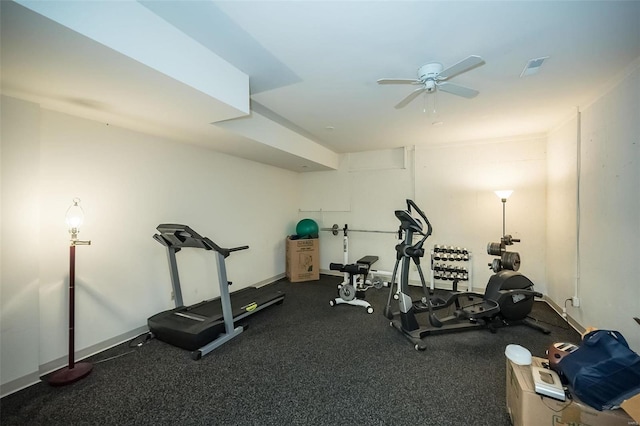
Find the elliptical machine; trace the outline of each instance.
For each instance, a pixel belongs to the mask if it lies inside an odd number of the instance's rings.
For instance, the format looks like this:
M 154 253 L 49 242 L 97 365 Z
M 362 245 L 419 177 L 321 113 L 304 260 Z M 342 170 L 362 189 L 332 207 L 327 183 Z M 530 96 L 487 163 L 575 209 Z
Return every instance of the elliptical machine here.
M 485 327 L 494 333 L 498 327 L 520 324 L 529 325 L 545 333 L 550 332 L 539 325 L 528 321 L 527 317 L 533 307 L 534 297 L 542 297 L 542 294 L 532 290 L 534 284 L 527 278 L 514 270 L 502 269 L 490 278 L 484 293 L 450 291 L 444 297 L 432 295 L 426 284 L 419 260 L 425 255 L 424 243 L 432 232 L 432 226 L 423 211 L 411 200 L 407 198 L 407 209 L 394 211 L 400 223 L 399 233 L 404 235 L 403 241 L 395 247 L 396 253 L 396 261 L 392 277 L 396 276 L 397 270 L 400 266 L 400 281 L 397 285 L 398 312 L 391 311 L 391 302 L 394 297 L 394 282 L 392 281 L 384 315 L 391 320 L 390 325 L 399 331 L 413 343 L 416 350 L 426 350 L 426 345 L 424 339 L 427 335 L 468 330 Z M 424 295 L 420 300 L 414 301 L 409 294 L 409 277 L 410 265 L 412 261 L 417 267 Z M 509 254 L 503 256 L 508 241 L 516 241 L 510 237 L 499 246 L 501 258 L 500 262 L 494 262 L 496 269 L 510 264 L 519 266 L 519 258 Z M 428 322 L 422 325 L 418 322 L 417 314 L 428 314 Z M 493 254 L 496 254 L 496 246 L 491 242 L 488 248 L 493 247 Z M 416 243 L 412 242 L 417 235 L 423 237 Z

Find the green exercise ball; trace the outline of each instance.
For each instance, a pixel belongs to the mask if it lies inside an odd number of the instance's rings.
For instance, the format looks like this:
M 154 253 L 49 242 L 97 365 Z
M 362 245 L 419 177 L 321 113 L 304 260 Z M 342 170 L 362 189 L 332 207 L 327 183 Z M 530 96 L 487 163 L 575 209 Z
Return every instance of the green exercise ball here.
M 318 224 L 312 219 L 306 218 L 299 221 L 296 227 L 296 234 L 300 237 L 306 237 L 317 238 L 319 229 Z

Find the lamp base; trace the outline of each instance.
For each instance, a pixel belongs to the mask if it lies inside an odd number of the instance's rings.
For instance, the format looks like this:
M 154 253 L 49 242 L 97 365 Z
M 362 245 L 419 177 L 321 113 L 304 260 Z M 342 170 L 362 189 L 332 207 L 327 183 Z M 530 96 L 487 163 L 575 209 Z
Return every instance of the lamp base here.
M 61 386 L 73 383 L 87 376 L 93 370 L 93 365 L 85 362 L 81 362 L 79 363 L 75 363 L 73 368 L 65 367 L 51 374 L 47 381 L 51 386 Z

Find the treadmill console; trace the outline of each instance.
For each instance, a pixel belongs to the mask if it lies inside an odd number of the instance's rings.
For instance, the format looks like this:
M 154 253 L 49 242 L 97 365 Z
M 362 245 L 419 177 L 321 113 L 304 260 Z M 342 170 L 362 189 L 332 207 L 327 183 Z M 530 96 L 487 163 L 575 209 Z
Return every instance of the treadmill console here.
M 159 234 L 154 235 L 154 238 L 162 244 L 168 247 L 173 247 L 179 250 L 180 248 L 187 247 L 199 248 L 209 250 L 213 249 L 206 242 L 207 239 L 201 236 L 187 225 L 175 224 L 160 224 L 157 228 Z

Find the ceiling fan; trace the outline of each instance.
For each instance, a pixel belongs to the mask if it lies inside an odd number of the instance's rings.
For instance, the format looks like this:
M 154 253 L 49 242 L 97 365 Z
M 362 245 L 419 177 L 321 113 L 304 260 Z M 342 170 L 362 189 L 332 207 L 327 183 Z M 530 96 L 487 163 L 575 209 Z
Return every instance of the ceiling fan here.
M 486 62 L 479 56 L 472 55 L 445 69 L 441 63 L 429 63 L 419 68 L 417 73 L 418 79 L 398 79 L 384 78 L 377 80 L 378 84 L 402 84 L 421 85 L 395 106 L 396 110 L 404 107 L 422 93 L 431 93 L 438 90 L 467 98 L 472 98 L 478 95 L 479 91 L 448 82 L 448 79 L 484 64 Z

